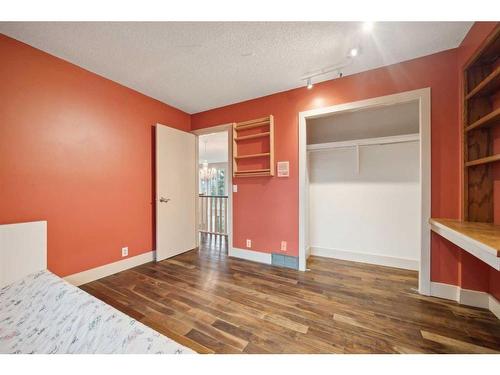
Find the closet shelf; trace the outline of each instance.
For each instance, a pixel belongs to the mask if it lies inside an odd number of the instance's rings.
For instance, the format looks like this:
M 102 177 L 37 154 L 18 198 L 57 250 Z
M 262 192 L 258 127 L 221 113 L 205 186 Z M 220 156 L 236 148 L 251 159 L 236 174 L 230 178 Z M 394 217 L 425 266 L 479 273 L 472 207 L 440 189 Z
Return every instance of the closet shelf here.
M 239 141 L 243 140 L 259 138 L 264 137 L 266 137 L 270 135 L 270 132 L 261 132 L 263 133 L 259 133 L 245 136 L 240 136 L 234 139 L 235 141 Z
M 495 162 L 500 161 L 500 154 L 496 154 L 491 156 L 481 158 L 474 160 L 466 162 L 465 165 L 467 167 L 486 164 Z
M 468 100 L 474 97 L 486 96 L 490 94 L 499 89 L 500 85 L 500 65 L 496 69 L 483 80 L 473 89 L 467 94 L 465 99 Z
M 466 127 L 465 131 L 469 131 L 480 128 L 494 125 L 499 124 L 500 124 L 500 108 L 497 108 L 497 109 L 482 117 L 470 125 Z
M 335 142 L 312 144 L 307 145 L 307 150 L 311 151 L 332 149 L 343 148 L 347 148 L 360 146 L 375 145 L 389 144 L 419 141 L 420 137 L 418 133 L 414 134 L 406 134 L 393 136 L 372 138 L 352 140 Z
M 431 230 L 483 261 L 497 270 L 500 270 L 500 226 L 490 223 L 469 222 L 450 219 L 436 218 L 432 218 L 429 222 L 431 226 Z
M 270 153 L 259 153 L 255 154 L 251 154 L 245 155 L 235 156 L 235 159 L 240 160 L 238 159 L 256 158 L 270 156 Z

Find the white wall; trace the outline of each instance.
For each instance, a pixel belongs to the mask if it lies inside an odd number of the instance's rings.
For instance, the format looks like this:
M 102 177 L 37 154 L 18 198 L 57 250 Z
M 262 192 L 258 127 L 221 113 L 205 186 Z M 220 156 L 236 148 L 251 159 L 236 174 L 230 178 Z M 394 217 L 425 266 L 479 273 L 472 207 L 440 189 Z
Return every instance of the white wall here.
M 308 120 L 307 125 L 307 144 L 311 144 L 342 141 L 366 138 L 382 137 L 405 134 L 412 134 L 419 133 L 419 108 L 418 101 L 398 104 L 340 113 L 323 117 Z
M 360 173 L 357 174 L 355 149 L 341 149 L 309 153 L 309 199 L 310 203 L 309 224 L 309 243 L 313 254 L 394 266 L 412 269 L 418 269 L 419 250 L 418 246 L 420 213 L 419 208 L 419 142 L 365 146 L 360 148 Z

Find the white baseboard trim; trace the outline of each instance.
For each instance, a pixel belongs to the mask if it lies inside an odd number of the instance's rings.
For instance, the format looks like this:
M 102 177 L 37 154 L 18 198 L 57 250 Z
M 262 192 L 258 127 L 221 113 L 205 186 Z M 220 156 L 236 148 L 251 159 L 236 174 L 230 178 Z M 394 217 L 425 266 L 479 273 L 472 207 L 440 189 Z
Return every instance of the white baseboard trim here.
M 247 260 L 261 263 L 270 264 L 272 263 L 272 255 L 269 253 L 260 252 L 251 250 L 230 247 L 228 251 L 228 256 Z
M 78 286 L 116 273 L 155 260 L 155 251 L 150 251 L 139 255 L 127 258 L 111 263 L 91 269 L 67 276 L 62 278 L 73 285 Z
M 496 298 L 485 292 L 463 289 L 458 286 L 436 282 L 431 282 L 431 296 L 441 298 L 452 300 L 464 305 L 488 309 L 498 318 L 500 319 L 500 302 Z
M 458 302 L 460 301 L 459 292 L 460 288 L 457 286 L 443 283 L 435 282 L 431 282 L 430 295 L 435 297 L 452 300 Z
M 489 300 L 490 296 L 487 292 L 476 291 L 465 289 L 460 289 L 459 294 L 459 298 L 458 302 L 461 304 L 488 309 L 489 307 Z
M 411 270 L 419 270 L 419 261 L 411 259 L 394 257 L 376 254 L 362 253 L 338 249 L 317 247 L 311 247 L 311 255 L 338 259 L 359 262 L 379 265 L 399 268 Z

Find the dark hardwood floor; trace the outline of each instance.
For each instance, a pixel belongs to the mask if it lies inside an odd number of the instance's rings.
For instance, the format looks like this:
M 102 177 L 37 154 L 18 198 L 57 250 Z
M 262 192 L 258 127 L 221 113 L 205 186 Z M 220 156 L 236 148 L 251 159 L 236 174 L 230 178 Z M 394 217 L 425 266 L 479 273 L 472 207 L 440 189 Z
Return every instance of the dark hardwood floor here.
M 150 263 L 83 285 L 82 289 L 182 344 L 202 353 L 489 353 L 500 352 L 500 322 L 490 311 L 462 306 L 450 301 L 420 295 L 414 290 L 417 286 L 417 272 L 311 256 L 308 265 L 310 272 L 301 272 L 226 257 L 226 242 L 219 236 L 206 235 L 199 250 L 193 250 L 159 263 Z

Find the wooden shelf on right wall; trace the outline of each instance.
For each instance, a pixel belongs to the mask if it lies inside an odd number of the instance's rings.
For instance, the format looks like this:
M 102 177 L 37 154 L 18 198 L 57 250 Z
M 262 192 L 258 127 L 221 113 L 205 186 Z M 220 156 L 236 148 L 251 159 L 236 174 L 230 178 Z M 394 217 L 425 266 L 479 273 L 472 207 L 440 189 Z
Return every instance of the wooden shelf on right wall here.
M 465 130 L 468 131 L 481 128 L 481 127 L 485 127 L 497 125 L 500 121 L 500 107 L 491 112 L 484 116 L 483 116 L 470 125 L 467 126 Z
M 495 217 L 494 207 L 500 205 L 500 196 L 495 196 L 494 182 L 495 176 L 500 173 L 500 130 L 500 102 L 499 98 L 500 80 L 500 65 L 498 59 L 500 52 L 500 28 L 498 26 L 481 48 L 473 55 L 464 68 L 463 107 L 463 138 L 464 142 L 463 153 L 464 169 L 463 205 L 464 221 L 469 222 L 489 223 L 500 222 L 500 217 Z
M 500 154 L 496 154 L 494 155 L 493 155 L 481 158 L 466 162 L 465 165 L 467 167 L 486 164 L 491 163 L 498 161 L 500 161 Z
M 466 96 L 466 100 L 476 97 L 480 97 L 489 96 L 498 92 L 500 85 L 500 66 L 498 66 L 471 90 Z

